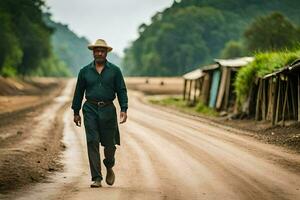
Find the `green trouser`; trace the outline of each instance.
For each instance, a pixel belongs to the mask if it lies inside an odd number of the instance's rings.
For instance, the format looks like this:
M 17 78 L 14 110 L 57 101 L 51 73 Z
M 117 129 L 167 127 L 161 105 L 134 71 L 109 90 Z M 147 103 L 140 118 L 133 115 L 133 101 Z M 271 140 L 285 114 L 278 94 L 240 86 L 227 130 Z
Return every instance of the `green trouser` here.
M 84 118 L 84 123 L 86 134 L 88 154 L 90 169 L 92 177 L 92 181 L 98 180 L 98 179 L 102 180 L 101 167 L 100 160 L 99 143 L 104 147 L 104 157 L 103 164 L 108 168 L 112 168 L 116 162 L 114 157 L 116 148 L 115 145 L 120 145 L 120 139 L 117 120 L 116 110 L 115 105 L 111 104 L 104 106 L 99 106 L 92 104 L 88 102 L 85 102 L 82 109 Z

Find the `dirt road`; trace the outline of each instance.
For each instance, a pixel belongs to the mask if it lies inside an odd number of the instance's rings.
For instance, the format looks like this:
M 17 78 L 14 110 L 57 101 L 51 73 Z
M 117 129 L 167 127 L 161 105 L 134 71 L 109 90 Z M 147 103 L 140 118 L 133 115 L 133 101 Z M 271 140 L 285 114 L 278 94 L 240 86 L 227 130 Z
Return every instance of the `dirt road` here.
M 115 171 L 116 175 L 116 181 L 113 187 L 107 186 L 104 182 L 102 189 L 89 189 L 90 180 L 85 141 L 84 129 L 75 127 L 72 122 L 72 112 L 68 109 L 64 115 L 64 136 L 63 140 L 67 147 L 62 159 L 65 166 L 64 172 L 58 172 L 45 183 L 38 184 L 29 191 L 21 191 L 14 195 L 14 199 L 70 199 L 74 200 L 95 199 L 131 199 L 213 199 L 244 200 L 253 199 L 257 200 L 270 199 L 300 199 L 300 156 L 286 151 L 281 148 L 261 143 L 246 135 L 232 133 L 233 129 L 227 129 L 204 120 L 197 119 L 175 112 L 167 112 L 157 107 L 151 107 L 140 102 L 138 93 L 130 92 L 130 100 L 129 119 L 125 125 L 121 125 L 121 145 L 117 151 Z

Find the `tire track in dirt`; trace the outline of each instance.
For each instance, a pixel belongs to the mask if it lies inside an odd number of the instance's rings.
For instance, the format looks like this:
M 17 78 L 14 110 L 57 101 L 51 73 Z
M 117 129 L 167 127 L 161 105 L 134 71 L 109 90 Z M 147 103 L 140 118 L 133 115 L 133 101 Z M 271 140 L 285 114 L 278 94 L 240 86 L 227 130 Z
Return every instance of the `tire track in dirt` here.
M 139 109 L 137 110 L 143 113 L 152 113 L 160 118 L 160 119 L 177 124 L 179 120 L 171 116 L 177 115 L 181 117 L 179 122 L 185 127 L 197 131 L 201 130 L 202 134 L 203 132 L 205 136 L 211 136 L 211 139 L 216 138 L 220 140 L 225 142 L 225 141 L 231 145 L 237 146 L 243 148 L 243 150 L 253 154 L 257 155 L 257 157 L 263 157 L 267 160 L 272 161 L 275 165 L 280 164 L 284 168 L 288 168 L 292 172 L 296 173 L 300 173 L 300 156 L 295 153 L 279 147 L 272 145 L 262 143 L 252 138 L 246 136 L 251 136 L 251 133 L 235 129 L 219 124 L 217 124 L 206 119 L 198 118 L 178 112 L 163 108 L 155 106 L 156 109 L 150 106 L 143 103 L 137 98 L 133 98 L 133 105 L 138 105 Z
M 120 126 L 121 136 L 121 146 L 117 148 L 115 169 L 116 181 L 113 187 L 107 186 L 104 182 L 102 188 L 94 189 L 89 188 L 90 178 L 86 149 L 84 128 L 74 128 L 71 111 L 64 119 L 64 124 L 70 128 L 64 134 L 70 134 L 74 137 L 66 140 L 79 140 L 74 143 L 75 147 L 69 144 L 66 151 L 70 150 L 69 160 L 65 158 L 65 165 L 76 163 L 75 156 L 79 162 L 77 170 L 70 168 L 68 177 L 63 182 L 61 175 L 50 184 L 57 185 L 50 190 L 45 187 L 38 199 L 68 199 L 72 200 L 97 199 L 120 199 L 124 200 L 146 199 L 150 200 L 169 199 L 208 199 L 243 200 L 258 199 L 265 200 L 298 199 L 300 195 L 300 179 L 299 174 L 281 167 L 276 160 L 265 159 L 274 156 L 285 157 L 293 163 L 298 163 L 298 156 L 284 152 L 277 148 L 257 142 L 244 136 L 235 135 L 217 126 L 189 118 L 181 115 L 171 114 L 154 107 L 154 108 L 139 102 L 137 97 L 133 95 L 130 99 L 129 119 L 127 123 Z M 102 163 L 102 171 L 105 178 L 105 168 Z M 101 155 L 103 160 L 103 152 L 101 148 Z
M 72 199 L 82 199 L 89 194 L 89 198 L 120 199 L 231 199 L 293 199 L 298 197 L 297 186 L 299 177 L 275 166 L 262 158 L 260 159 L 247 148 L 248 144 L 238 145 L 240 141 L 229 137 L 220 128 L 205 124 L 201 127 L 190 127 L 194 123 L 196 124 L 200 122 L 188 119 L 188 124 L 183 123 L 186 119 L 180 116 L 174 116 L 156 109 L 146 108 L 134 101 L 137 99 L 133 99 L 129 115 L 129 121 L 121 128 L 122 136 L 122 145 L 119 149 L 117 161 L 121 164 L 132 160 L 131 165 L 120 167 L 116 166 L 116 172 L 118 180 L 113 188 L 105 186 L 98 190 L 91 190 L 87 187 L 90 182 L 86 182 L 82 189 Z M 149 187 L 157 181 L 157 187 L 153 190 Z M 147 173 L 153 174 L 158 178 L 152 179 Z M 253 150 L 257 144 L 253 141 Z M 149 186 L 149 178 L 153 183 Z M 225 135 L 225 142 L 221 134 Z M 154 168 L 151 171 L 149 165 Z M 261 153 L 266 155 L 267 151 Z
M 180 151 L 182 155 L 177 159 L 179 160 L 169 163 L 165 163 L 165 167 L 171 171 L 174 171 L 171 176 L 174 176 L 174 174 L 179 174 L 183 172 L 188 174 L 182 174 L 174 179 L 178 182 L 182 184 L 175 187 L 175 190 L 180 190 L 189 191 L 178 199 L 188 198 L 195 199 L 199 198 L 204 195 L 209 199 L 235 199 L 234 197 L 239 193 L 243 196 L 245 196 L 245 191 L 248 195 L 250 190 L 244 191 L 240 188 L 236 191 L 228 189 L 228 185 L 223 183 L 230 180 L 230 186 L 231 184 L 233 189 L 242 184 L 247 185 L 247 182 L 240 178 L 237 182 L 233 177 L 231 171 L 226 170 L 223 165 L 219 164 L 217 159 L 214 159 L 205 155 L 205 151 L 203 152 L 199 151 L 199 149 L 196 149 L 198 155 L 193 155 L 193 149 L 190 144 L 181 142 L 181 139 L 177 139 L 177 142 L 173 137 L 166 137 L 164 133 L 164 135 L 155 136 L 159 130 L 147 127 L 143 125 L 138 129 L 142 129 L 145 133 L 144 137 L 148 139 L 146 134 L 149 135 L 148 137 L 153 137 L 155 142 L 165 140 L 164 148 L 169 148 L 172 143 L 172 145 L 177 144 L 174 148 Z M 168 195 L 172 194 L 172 191 L 170 191 L 166 194 Z M 169 156 L 174 156 L 171 152 Z M 178 151 L 176 155 L 180 155 Z M 223 173 L 224 170 L 228 173 Z M 173 197 L 171 195 L 171 200 Z
M 157 186 L 159 189 L 159 182 L 153 169 L 151 160 L 148 155 L 140 144 L 136 142 L 134 138 L 129 135 L 128 136 L 126 131 L 122 131 L 125 136 L 126 133 L 126 138 L 121 140 L 122 146 L 117 148 L 116 157 L 116 165 L 114 168 L 116 175 L 116 181 L 113 187 L 107 186 L 104 180 L 102 183 L 103 187 L 98 189 L 89 189 L 89 175 L 81 178 L 81 182 L 78 187 L 79 193 L 71 193 L 65 198 L 74 200 L 79 199 L 84 199 L 88 195 L 92 197 L 96 197 L 104 199 L 142 199 L 146 196 L 151 197 L 147 199 L 160 199 L 161 194 L 157 190 Z M 105 181 L 106 170 L 102 163 L 102 173 Z M 101 147 L 101 156 L 103 156 L 103 150 Z M 87 165 L 85 171 L 89 170 Z
M 200 196 L 206 195 L 205 188 L 212 188 L 210 185 L 205 185 L 204 189 L 202 183 L 203 185 L 205 179 L 217 178 L 208 171 L 205 166 L 198 162 L 187 154 L 180 148 L 171 141 L 165 139 L 154 133 L 155 129 L 149 129 L 139 124 L 133 123 L 131 120 L 130 124 L 131 124 L 128 134 L 132 134 L 147 150 L 147 152 L 155 157 L 155 170 L 159 176 L 162 187 L 160 189 L 163 195 L 168 199 L 184 199 L 186 198 L 195 199 Z M 207 172 L 199 179 L 195 179 L 197 176 L 199 171 L 203 171 Z M 202 187 L 202 190 L 198 190 L 198 189 Z M 215 186 L 217 189 L 218 187 L 216 184 Z
M 156 130 L 155 132 L 165 137 L 169 135 L 173 135 L 167 139 L 171 140 L 175 140 L 171 137 L 178 137 L 181 133 L 182 137 L 178 139 L 178 141 L 182 141 L 186 140 L 186 138 L 193 134 L 199 136 L 204 135 L 199 132 L 197 132 L 191 133 L 191 130 L 187 129 L 186 127 L 180 128 L 181 125 L 169 123 L 167 121 L 163 121 L 164 125 L 162 129 L 161 128 L 157 129 Z M 187 140 L 187 143 L 182 145 L 185 146 L 190 145 L 188 141 L 196 141 L 194 142 L 194 146 L 198 146 L 198 149 L 195 150 L 195 152 L 200 150 L 199 147 L 204 146 L 201 150 L 200 152 L 204 152 L 207 151 L 207 153 L 211 154 L 211 151 L 214 152 L 214 149 L 211 147 L 216 147 L 216 148 L 215 152 L 218 153 L 218 145 L 221 149 L 224 145 L 222 141 L 219 145 L 216 139 L 211 140 L 213 139 L 210 138 L 205 140 L 205 137 L 199 138 L 201 139 L 195 140 L 198 138 L 193 137 L 189 139 L 191 140 Z M 161 117 L 159 116 L 161 115 L 147 115 L 147 116 L 140 111 L 142 109 L 139 109 L 140 115 L 136 113 L 131 114 L 137 118 L 132 120 L 139 122 L 137 123 L 141 124 L 145 127 L 145 121 L 149 123 L 147 124 L 146 122 L 146 127 L 147 127 L 152 130 L 154 130 L 153 124 L 157 124 L 162 123 L 157 119 Z M 231 167 L 242 165 L 236 161 L 236 163 L 232 164 L 230 163 L 235 160 L 234 159 L 235 154 L 232 154 L 237 149 L 233 149 L 227 153 L 228 155 L 224 155 L 226 159 L 231 153 L 232 157 L 230 161 L 230 162 L 225 163 L 225 167 L 226 166 L 230 168 L 230 165 L 232 165 Z M 274 188 L 270 187 L 272 188 L 267 187 L 262 184 L 261 187 L 257 187 L 255 188 L 259 190 L 255 190 L 252 192 L 256 192 L 260 190 L 259 188 L 263 188 L 263 192 L 268 191 L 272 194 L 274 190 Z M 238 168 L 232 168 L 235 169 L 231 171 L 237 171 L 235 172 L 241 171 L 242 175 L 247 170 L 238 170 Z M 254 177 L 253 179 L 252 177 L 252 182 L 257 184 L 261 182 L 259 182 L 255 179 L 258 179 Z M 240 167 L 251 170 L 254 170 L 248 167 L 246 163 L 245 165 Z M 251 180 L 251 176 L 245 176 L 244 179 L 248 181 Z M 222 159 L 218 159 L 221 161 L 218 161 L 216 156 L 216 163 L 221 162 Z M 259 168 L 259 164 L 256 160 L 257 167 Z M 257 173 L 264 169 L 259 169 L 261 170 L 257 170 L 256 174 Z M 268 198 L 269 197 L 264 194 L 267 200 Z M 279 200 L 284 198 L 279 196 Z M 281 194 L 281 192 L 277 192 L 279 193 L 276 195 Z M 212 145 L 208 146 L 210 142 Z M 248 154 L 242 153 L 246 156 Z M 250 186 L 252 185 L 252 187 L 256 185 L 252 184 Z M 248 159 L 244 159 L 245 161 L 250 158 L 246 158 Z M 291 174 L 286 174 L 291 176 L 292 178 Z M 287 176 L 281 176 L 284 178 Z M 283 194 L 285 192 L 283 191 L 282 191 Z M 219 158 L 221 157 L 219 154 Z M 257 175 L 261 175 L 263 174 L 259 174 Z M 271 180 L 270 182 L 275 180 Z M 252 166 L 251 163 L 250 166 Z M 148 113 L 150 112 L 145 112 Z M 204 143 L 203 141 L 204 138 Z M 226 152 L 226 147 L 225 150 Z M 270 175 L 269 178 L 270 180 Z M 263 182 L 265 181 L 260 181 Z

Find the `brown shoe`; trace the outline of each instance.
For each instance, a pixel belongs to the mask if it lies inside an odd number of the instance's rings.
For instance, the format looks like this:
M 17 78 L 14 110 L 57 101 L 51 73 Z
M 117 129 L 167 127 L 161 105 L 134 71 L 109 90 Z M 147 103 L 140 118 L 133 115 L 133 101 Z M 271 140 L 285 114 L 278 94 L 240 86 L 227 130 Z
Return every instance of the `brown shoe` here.
M 90 186 L 92 188 L 97 188 L 102 187 L 101 182 L 102 181 L 97 180 L 93 182 Z
M 113 185 L 115 180 L 115 175 L 113 170 L 111 169 L 113 168 L 107 168 L 106 183 L 109 185 Z

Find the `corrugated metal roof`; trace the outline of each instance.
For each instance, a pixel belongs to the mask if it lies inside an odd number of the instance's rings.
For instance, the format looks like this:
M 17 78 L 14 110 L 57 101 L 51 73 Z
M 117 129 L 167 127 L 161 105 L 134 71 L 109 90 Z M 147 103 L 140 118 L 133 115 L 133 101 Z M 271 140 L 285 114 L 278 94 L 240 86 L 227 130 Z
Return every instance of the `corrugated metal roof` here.
M 200 78 L 205 75 L 201 69 L 197 69 L 195 70 L 194 70 L 183 75 L 183 78 L 187 80 L 195 80 Z
M 252 57 L 240 57 L 242 58 L 228 59 L 214 59 L 215 62 L 222 66 L 227 67 L 241 67 L 246 65 L 254 60 L 254 58 Z
M 204 71 L 208 71 L 217 69 L 219 66 L 220 65 L 214 64 L 210 65 L 209 65 L 201 67 L 201 70 Z

